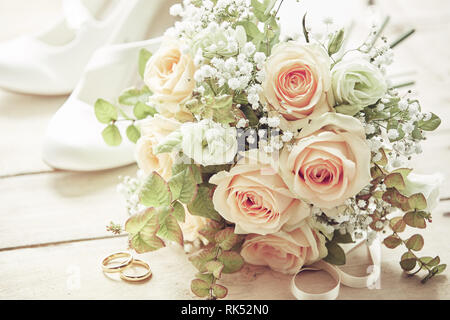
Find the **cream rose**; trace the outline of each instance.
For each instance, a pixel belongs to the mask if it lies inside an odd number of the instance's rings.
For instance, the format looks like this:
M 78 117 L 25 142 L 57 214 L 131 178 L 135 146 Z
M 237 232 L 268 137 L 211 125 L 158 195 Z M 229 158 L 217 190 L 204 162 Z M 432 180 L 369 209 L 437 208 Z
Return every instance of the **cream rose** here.
M 281 175 L 293 193 L 300 198 L 313 204 L 323 209 L 331 209 L 344 204 L 345 200 L 355 195 L 368 185 L 371 180 L 370 169 L 371 152 L 366 142 L 364 129 L 360 121 L 352 117 L 334 113 L 327 113 L 313 121 L 306 127 L 302 131 L 295 142 L 292 150 L 283 149 L 280 156 L 280 167 Z
M 216 210 L 227 220 L 236 224 L 235 232 L 241 234 L 252 233 L 264 235 L 278 232 L 283 226 L 290 227 L 299 223 L 310 215 L 310 207 L 295 197 L 290 191 L 277 172 L 273 169 L 272 160 L 255 149 L 245 153 L 243 158 L 228 172 L 223 171 L 215 175 L 210 179 L 210 183 L 218 185 L 213 195 L 213 202 Z
M 439 200 L 440 188 L 444 180 L 443 176 L 441 174 L 425 175 L 420 174 L 410 173 L 405 180 L 405 189 L 401 192 L 406 196 L 410 196 L 417 193 L 422 193 L 426 199 L 427 203 L 426 211 L 431 212 L 438 206 Z
M 241 255 L 246 262 L 253 265 L 268 266 L 275 271 L 287 274 L 296 274 L 305 265 L 309 265 L 326 257 L 328 253 L 325 244 L 325 240 L 324 236 L 312 229 L 309 224 L 305 221 L 302 226 L 288 233 L 283 231 L 275 234 L 263 236 L 257 235 L 248 235 L 242 247 Z
M 174 160 L 173 155 L 169 153 L 155 154 L 154 149 L 157 146 L 170 134 L 179 128 L 181 124 L 175 120 L 165 118 L 159 115 L 155 115 L 153 118 L 149 118 L 141 122 L 140 129 L 141 127 L 141 137 L 138 141 L 136 147 L 136 157 L 139 168 L 147 175 L 155 171 L 163 177 L 163 178 L 168 179 L 171 177 L 172 167 Z
M 332 94 L 330 66 L 331 68 L 331 61 L 326 51 L 318 45 L 314 44 L 303 44 L 296 42 L 288 42 L 277 45 L 274 49 L 266 64 L 266 76 L 263 85 L 264 95 L 271 108 L 282 116 L 283 120 L 281 124 L 282 129 L 294 131 L 301 128 L 306 125 L 309 119 L 315 118 L 331 110 L 334 105 Z
M 197 216 L 192 215 L 185 209 L 185 222 L 180 224 L 183 234 L 185 241 L 196 243 L 194 242 L 200 241 L 204 244 L 208 243 L 207 239 L 198 232 L 207 227 L 207 219 Z
M 147 64 L 144 76 L 144 81 L 153 93 L 151 98 L 151 102 L 155 103 L 160 114 L 168 118 L 174 117 L 182 121 L 187 121 L 192 119 L 192 115 L 182 104 L 191 96 L 195 86 L 194 76 L 195 68 L 193 61 L 188 54 L 183 53 L 180 42 L 173 40 L 165 40 L 159 49 L 149 60 Z

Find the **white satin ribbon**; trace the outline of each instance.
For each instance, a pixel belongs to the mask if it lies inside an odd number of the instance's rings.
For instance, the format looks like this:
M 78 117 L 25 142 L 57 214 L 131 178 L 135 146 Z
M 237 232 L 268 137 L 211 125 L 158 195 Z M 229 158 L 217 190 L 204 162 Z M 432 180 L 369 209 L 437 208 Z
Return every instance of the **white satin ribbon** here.
M 304 268 L 294 275 L 291 281 L 291 291 L 295 298 L 299 300 L 333 300 L 338 297 L 341 283 L 349 287 L 356 288 L 368 288 L 374 285 L 379 279 L 381 272 L 381 241 L 377 237 L 369 247 L 369 254 L 372 261 L 373 268 L 367 276 L 353 276 L 343 271 L 338 267 L 323 261 L 320 261 L 315 263 L 309 267 Z M 299 289 L 295 280 L 303 271 L 320 271 L 320 270 L 328 272 L 337 284 L 330 290 L 322 293 L 309 293 Z M 347 254 L 367 241 L 362 241 L 357 244 L 343 245 L 344 252 Z
M 77 30 L 81 29 L 84 24 L 93 19 L 92 13 L 90 11 L 84 4 L 82 0 L 62 0 L 62 6 L 65 18 L 68 26 L 72 29 Z

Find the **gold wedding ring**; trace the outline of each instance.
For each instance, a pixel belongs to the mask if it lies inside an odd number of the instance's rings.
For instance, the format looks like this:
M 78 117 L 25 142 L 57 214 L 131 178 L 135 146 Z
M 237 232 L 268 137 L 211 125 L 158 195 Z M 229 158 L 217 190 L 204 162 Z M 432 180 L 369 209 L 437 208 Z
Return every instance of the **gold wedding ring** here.
M 120 278 L 124 280 L 133 282 L 137 282 L 145 280 L 151 277 L 152 273 L 149 266 L 147 262 L 138 259 L 134 259 L 130 265 L 129 266 L 130 268 L 134 265 L 138 265 L 144 267 L 147 271 L 143 274 L 138 275 L 134 275 L 126 274 L 126 270 L 124 268 L 120 273 Z M 128 269 L 129 269 L 129 268 L 125 268 Z
M 119 252 L 110 255 L 103 259 L 102 264 L 102 268 L 105 273 L 115 273 L 120 272 L 129 267 L 133 262 L 133 257 L 130 253 L 126 252 Z M 120 258 L 125 258 L 127 259 L 118 264 L 113 266 L 109 266 L 109 264 L 113 261 Z

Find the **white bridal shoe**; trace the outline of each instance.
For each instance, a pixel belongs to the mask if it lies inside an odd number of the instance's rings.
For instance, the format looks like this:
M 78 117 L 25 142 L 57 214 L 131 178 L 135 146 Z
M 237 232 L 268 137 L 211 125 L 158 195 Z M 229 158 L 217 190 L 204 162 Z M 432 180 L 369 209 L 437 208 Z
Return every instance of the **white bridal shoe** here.
M 146 34 L 158 7 L 165 0 L 63 0 L 64 16 L 54 25 L 47 30 L 38 34 L 21 38 L 0 44 L 0 87 L 13 91 L 32 94 L 51 95 L 68 94 L 74 89 L 93 53 L 101 46 L 142 40 Z
M 104 141 L 101 134 L 105 126 L 97 121 L 94 111 L 94 106 L 97 99 L 101 98 L 114 103 L 117 99 L 119 94 L 125 89 L 137 85 L 139 80 L 138 69 L 138 60 L 140 49 L 145 48 L 151 52 L 155 52 L 159 46 L 161 41 L 159 38 L 140 42 L 104 47 L 96 52 L 86 68 L 81 80 L 72 94 L 66 102 L 53 117 L 49 125 L 44 142 L 43 159 L 50 166 L 58 169 L 78 171 L 93 171 L 109 169 L 135 163 L 134 152 L 134 144 L 126 139 L 126 128 L 129 123 L 116 123 L 124 138 L 122 144 L 117 147 L 110 147 Z

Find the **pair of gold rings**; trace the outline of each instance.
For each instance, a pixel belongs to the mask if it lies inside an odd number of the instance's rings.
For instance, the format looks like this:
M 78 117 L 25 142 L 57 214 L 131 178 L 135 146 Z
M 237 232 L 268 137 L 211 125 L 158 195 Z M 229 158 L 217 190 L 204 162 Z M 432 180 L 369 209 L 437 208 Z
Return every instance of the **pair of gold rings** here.
M 108 256 L 102 260 L 102 268 L 103 272 L 108 273 L 120 273 L 120 278 L 127 281 L 136 282 L 143 281 L 151 277 L 152 273 L 150 268 L 147 262 L 138 259 L 134 259 L 130 253 L 126 252 L 118 252 Z M 134 275 L 136 274 L 127 274 L 126 270 L 133 266 L 140 266 L 145 268 L 146 272 L 142 274 Z M 118 259 L 124 259 L 119 262 Z

